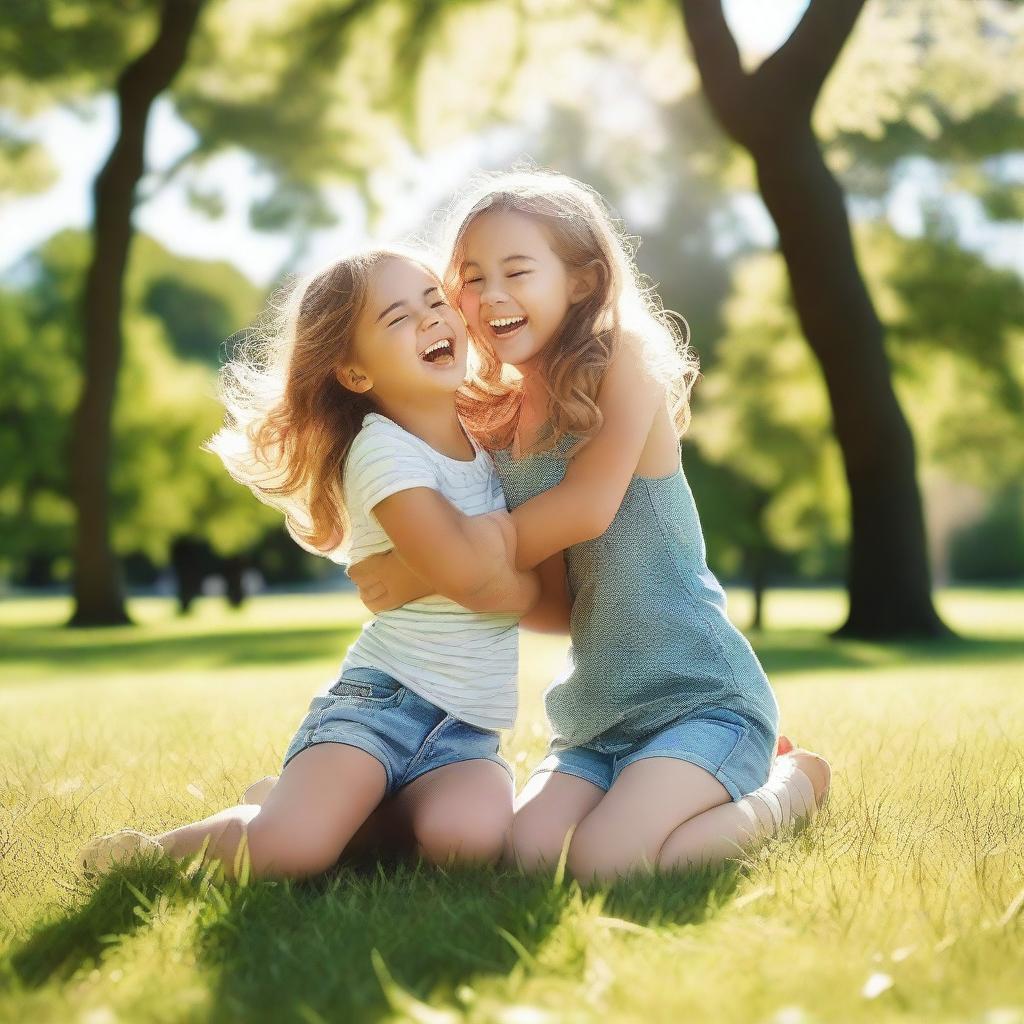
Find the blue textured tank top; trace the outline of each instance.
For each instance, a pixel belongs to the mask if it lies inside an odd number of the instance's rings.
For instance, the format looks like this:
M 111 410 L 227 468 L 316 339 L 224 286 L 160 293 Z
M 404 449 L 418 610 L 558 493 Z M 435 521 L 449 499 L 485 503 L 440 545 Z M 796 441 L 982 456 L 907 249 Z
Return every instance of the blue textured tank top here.
M 637 742 L 675 720 L 696 717 L 708 707 L 726 708 L 744 716 L 773 746 L 778 722 L 778 707 L 765 673 L 745 637 L 727 618 L 724 592 L 707 565 L 704 539 L 692 494 L 681 465 L 673 475 L 662 478 L 633 477 L 610 528 L 598 538 L 573 545 L 564 552 L 571 600 L 570 647 L 565 671 L 549 686 L 544 698 L 556 748 L 585 744 L 593 740 Z M 564 437 L 553 451 L 514 459 L 507 450 L 493 453 L 509 510 L 562 482 L 573 437 Z

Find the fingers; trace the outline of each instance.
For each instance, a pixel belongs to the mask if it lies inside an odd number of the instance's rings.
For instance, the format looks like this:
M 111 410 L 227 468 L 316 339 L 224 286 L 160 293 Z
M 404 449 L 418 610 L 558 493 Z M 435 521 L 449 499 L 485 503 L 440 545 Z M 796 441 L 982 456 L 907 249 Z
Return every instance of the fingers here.
M 374 604 L 379 604 L 385 600 L 388 593 L 387 588 L 381 583 L 377 582 L 365 587 L 359 587 L 359 596 L 362 603 L 372 610 L 377 610 L 371 607 Z
M 379 554 L 370 556 L 353 565 L 348 566 L 347 574 L 351 580 L 359 586 L 371 582 L 379 577 L 384 555 Z
M 356 585 L 361 587 L 373 580 L 375 574 L 366 567 L 365 561 L 348 568 L 347 573 L 349 577 Z

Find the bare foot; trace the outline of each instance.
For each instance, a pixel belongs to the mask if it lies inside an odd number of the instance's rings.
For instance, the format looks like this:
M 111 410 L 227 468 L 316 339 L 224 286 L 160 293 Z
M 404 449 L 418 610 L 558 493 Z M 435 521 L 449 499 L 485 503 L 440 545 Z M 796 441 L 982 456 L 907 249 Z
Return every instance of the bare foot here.
M 141 854 L 159 856 L 165 852 L 158 841 L 142 833 L 132 830 L 123 830 L 90 841 L 79 851 L 77 859 L 80 868 L 87 877 L 95 877 L 105 873 L 112 867 L 124 863 Z
M 244 804 L 262 806 L 268 794 L 275 784 L 278 778 L 277 776 L 267 776 L 250 785 L 245 791 L 240 798 L 239 803 Z

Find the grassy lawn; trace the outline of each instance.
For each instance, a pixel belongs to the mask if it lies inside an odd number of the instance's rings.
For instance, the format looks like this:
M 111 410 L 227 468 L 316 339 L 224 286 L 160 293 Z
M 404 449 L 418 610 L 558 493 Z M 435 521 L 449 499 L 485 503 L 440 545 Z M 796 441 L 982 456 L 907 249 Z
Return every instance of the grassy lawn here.
M 402 865 L 342 873 L 316 884 L 215 885 L 201 872 L 164 864 L 126 870 L 93 887 L 76 878 L 71 857 L 86 838 L 129 825 L 156 832 L 231 804 L 248 781 L 274 771 L 312 692 L 334 668 L 363 616 L 349 595 L 259 599 L 237 614 L 207 600 L 191 619 L 177 619 L 169 602 L 148 598 L 132 605 L 139 628 L 74 632 L 58 628 L 68 606 L 58 599 L 0 602 L 0 1021 L 236 1020 L 305 1022 L 394 1019 L 422 1022 L 695 1021 L 793 1024 L 856 1021 L 1024 1023 L 1024 593 L 981 589 L 942 594 L 941 610 L 963 638 L 938 645 L 885 647 L 827 640 L 823 632 L 842 618 L 841 594 L 791 591 L 769 594 L 766 632 L 751 637 L 777 688 L 785 732 L 833 760 L 834 782 L 830 807 L 804 834 L 771 842 L 738 866 L 702 874 L 640 878 L 584 892 L 571 882 L 498 871 L 437 871 Z M 521 716 L 505 748 L 522 781 L 546 745 L 539 694 L 562 657 L 561 642 L 524 637 Z M 739 622 L 747 617 L 745 594 L 731 601 Z

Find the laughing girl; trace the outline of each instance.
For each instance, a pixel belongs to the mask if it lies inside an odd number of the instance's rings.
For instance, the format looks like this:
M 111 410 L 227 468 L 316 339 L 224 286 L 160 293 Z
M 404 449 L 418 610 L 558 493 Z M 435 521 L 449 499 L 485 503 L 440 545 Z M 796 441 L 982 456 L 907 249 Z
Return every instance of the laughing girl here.
M 553 864 L 571 835 L 567 864 L 582 879 L 611 877 L 643 866 L 668 868 L 712 862 L 813 815 L 828 793 L 828 763 L 777 738 L 778 710 L 771 687 L 750 645 L 726 615 L 724 591 L 708 568 L 697 510 L 680 460 L 679 439 L 689 422 L 689 393 L 698 372 L 687 339 L 639 279 L 630 250 L 598 196 L 583 185 L 560 175 L 531 172 L 500 176 L 469 197 L 454 226 L 446 284 L 482 353 L 481 383 L 473 392 L 516 527 L 518 568 L 539 570 L 543 598 L 523 623 L 540 629 L 567 629 L 572 641 L 567 668 L 544 694 L 553 745 L 519 797 L 510 852 L 526 868 Z M 352 569 L 370 608 L 391 608 L 430 589 L 399 558 L 385 555 Z
M 463 394 L 468 344 L 463 318 L 447 302 L 438 279 L 420 258 L 394 251 L 377 250 L 333 264 L 296 292 L 283 329 L 266 348 L 229 365 L 224 379 L 229 423 L 210 444 L 232 474 L 262 499 L 284 510 L 289 531 L 305 548 L 349 562 L 394 549 L 434 595 L 373 618 L 351 647 L 337 675 L 315 696 L 285 755 L 283 773 L 259 804 L 257 798 L 153 838 L 131 830 L 94 840 L 80 855 L 85 870 L 95 873 L 142 851 L 182 858 L 204 850 L 234 875 L 246 858 L 255 876 L 303 877 L 327 870 L 357 841 L 376 842 L 385 834 L 409 842 L 428 860 L 494 861 L 503 847 L 512 813 L 512 773 L 498 753 L 499 729 L 512 725 L 516 708 L 517 618 L 538 596 L 535 576 L 514 569 L 514 533 L 489 456 L 468 436 L 459 413 L 472 411 Z

